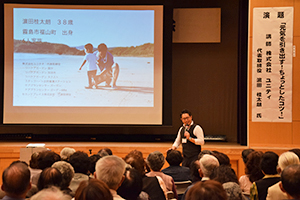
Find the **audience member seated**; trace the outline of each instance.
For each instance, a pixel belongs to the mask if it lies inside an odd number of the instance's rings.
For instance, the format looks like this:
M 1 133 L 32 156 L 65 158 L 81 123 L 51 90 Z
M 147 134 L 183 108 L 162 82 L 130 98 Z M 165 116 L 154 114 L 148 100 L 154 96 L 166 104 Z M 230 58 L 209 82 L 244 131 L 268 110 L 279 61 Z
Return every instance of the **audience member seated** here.
M 74 192 L 76 191 L 81 181 L 89 180 L 89 174 L 90 160 L 88 156 L 85 152 L 80 151 L 76 151 L 75 153 L 71 155 L 69 159 L 69 163 L 71 164 L 74 169 L 75 173 L 73 178 L 70 184 L 69 188 Z
M 205 181 L 210 180 L 210 178 L 209 178 L 215 168 L 219 166 L 219 163 L 217 158 L 212 155 L 206 154 L 205 154 L 200 158 L 199 163 L 199 173 L 202 182 Z M 187 192 L 197 183 L 193 183 L 192 185 L 188 187 L 186 191 L 183 195 L 181 199 L 184 200 L 188 198 L 186 196 Z
M 206 154 L 211 155 L 213 155 L 213 152 L 209 150 L 202 150 L 198 155 L 198 159 L 199 161 L 201 157 Z
M 106 148 L 102 148 L 104 149 L 100 149 L 98 152 L 98 154 L 102 157 L 106 156 L 107 155 L 113 155 L 112 151 L 110 150 L 112 149 Z
M 232 168 L 227 165 L 220 165 L 220 166 L 215 168 L 210 176 L 211 181 L 212 180 L 215 180 L 221 183 L 227 194 L 229 200 L 241 200 L 246 199 L 242 193 L 242 191 L 238 183 L 238 179 L 235 172 Z
M 139 172 L 142 177 L 143 185 L 142 191 L 146 192 L 149 195 L 150 199 L 161 200 L 165 200 L 166 198 L 163 190 L 161 186 L 160 185 L 158 178 L 160 178 L 162 184 L 164 184 L 163 180 L 159 177 L 149 177 L 145 175 L 145 163 L 142 152 L 135 150 L 134 150 L 125 156 L 125 162 L 130 165 Z M 165 184 L 163 187 L 165 188 Z
M 281 174 L 281 178 L 280 187 L 283 192 L 287 193 L 288 199 L 300 199 L 300 192 L 299 188 L 300 182 L 300 165 L 298 164 L 290 165 L 285 168 L 282 172 Z
M 58 169 L 51 167 L 44 169 L 41 173 L 39 177 L 38 183 L 37 186 L 39 191 L 40 191 L 45 188 L 52 187 L 50 186 L 55 186 L 61 188 L 62 179 L 62 175 Z
M 75 191 L 73 192 L 69 187 L 72 179 L 73 179 L 75 172 L 71 164 L 70 164 L 65 161 L 58 161 L 53 164 L 52 167 L 55 168 L 61 172 L 62 176 L 62 181 L 60 185 L 61 186 L 61 190 L 66 194 L 68 194 L 72 196 L 73 197 L 75 193 Z
M 216 181 L 212 180 L 209 180 L 205 181 L 200 181 L 198 182 L 187 192 L 186 199 L 191 200 L 227 200 L 227 196 L 226 192 L 220 183 Z
M 29 199 L 31 200 L 71 200 L 71 196 L 64 194 L 59 188 L 52 186 L 48 188 L 46 188 L 40 191 L 36 194 Z
M 162 153 L 158 151 L 153 151 L 155 152 L 150 153 L 147 158 L 146 160 L 148 165 L 149 165 L 151 171 L 146 174 L 146 176 L 152 177 L 157 176 L 161 177 L 163 180 L 165 184 L 168 191 L 172 191 L 174 193 L 174 197 L 177 199 L 178 198 L 176 189 L 174 181 L 172 177 L 161 172 L 161 168 L 162 168 L 165 162 L 165 159 Z
M 294 164 L 299 164 L 299 159 L 297 155 L 295 153 L 291 152 L 285 152 L 279 156 L 277 170 L 279 174 L 288 166 Z M 282 192 L 279 185 L 281 183 L 279 182 L 268 188 L 267 200 L 276 200 L 287 199 L 288 197 L 286 193 Z
M 216 157 L 218 159 L 219 163 L 219 165 L 224 165 L 231 166 L 229 157 L 225 154 L 221 152 L 217 151 L 212 151 L 213 153 L 212 155 Z
M 2 184 L 1 189 L 5 192 L 5 196 L 1 199 L 6 200 L 22 200 L 26 198 L 26 193 L 30 190 L 31 186 L 30 179 L 30 170 L 29 170 L 27 165 L 21 162 L 13 162 L 10 166 L 3 171 L 2 178 Z
M 293 148 L 295 149 L 290 149 L 289 152 L 292 152 L 296 154 L 299 158 L 300 160 L 300 149 L 298 148 Z
M 192 183 L 194 183 L 201 180 L 202 177 L 199 174 L 200 165 L 199 160 L 195 160 L 197 161 L 192 162 L 190 166 L 191 175 L 192 181 Z
M 75 200 L 113 200 L 113 197 L 109 189 L 106 184 L 102 181 L 97 179 L 91 179 L 87 181 L 82 181 L 79 186 L 75 194 Z
M 253 200 L 265 200 L 267 196 L 267 191 L 269 187 L 280 181 L 280 176 L 277 172 L 278 156 L 276 153 L 270 151 L 263 153 L 262 159 L 260 165 L 260 167 L 264 175 L 263 179 L 254 182 L 250 189 L 250 199 Z
M 72 148 L 68 147 L 66 147 L 62 149 L 60 153 L 61 160 L 64 161 L 69 161 L 70 156 L 74 153 L 76 152 L 76 150 Z
M 246 164 L 248 160 L 248 155 L 256 150 L 249 148 L 251 149 L 244 149 L 242 152 L 242 157 L 244 164 Z
M 250 194 L 250 187 L 251 187 L 253 183 L 249 180 L 249 176 L 245 174 L 240 177 L 239 182 L 241 188 L 245 195 L 246 194 L 248 197 Z M 252 149 L 244 149 L 242 152 L 242 158 L 245 165 L 245 167 L 248 160 L 248 155 L 256 150 Z
M 253 183 L 254 182 L 259 180 L 263 178 L 264 174 L 262 172 L 260 168 L 260 164 L 263 153 L 264 152 L 258 151 L 252 151 L 247 157 L 247 161 L 245 165 L 245 175 L 241 176 L 239 180 L 239 184 L 242 190 L 246 195 L 250 196 L 250 189 Z
M 149 197 L 147 193 L 143 192 L 142 191 L 143 182 L 142 181 L 142 177 L 141 175 L 136 169 L 132 168 L 125 171 L 125 178 L 121 186 L 118 188 L 117 193 L 122 197 L 127 200 L 148 200 Z
M 35 175 L 36 177 L 38 173 L 39 175 L 42 171 L 43 170 L 39 169 L 38 164 L 38 158 L 39 152 L 34 152 L 31 156 L 31 158 L 29 162 L 29 169 L 31 173 L 31 182 L 32 180 L 32 179 Z
M 53 166 L 51 165 L 57 161 L 60 161 L 61 159 L 60 155 L 54 152 L 49 150 L 44 150 L 46 151 L 43 151 L 38 154 L 38 159 L 37 157 L 38 163 L 38 168 L 42 170 L 46 169 L 47 168 Z M 40 174 L 37 174 L 32 177 L 32 184 L 38 185 L 37 184 L 39 177 Z
M 100 159 L 96 164 L 95 178 L 96 178 L 106 183 L 109 188 L 114 200 L 124 199 L 116 193 L 117 189 L 119 188 L 123 181 L 125 177 L 124 178 L 125 167 L 126 163 L 120 158 L 116 156 L 112 155 L 110 156 L 106 156 Z
M 175 182 L 186 181 L 191 180 L 190 175 L 190 168 L 181 166 L 179 165 L 182 163 L 183 159 L 182 154 L 180 151 L 176 150 L 168 150 L 166 158 L 167 163 L 168 162 L 170 166 L 162 170 L 163 173 L 168 175 L 172 177 L 174 181 Z
M 101 157 L 99 154 L 95 154 L 89 157 L 90 161 L 90 165 L 89 170 L 90 176 L 89 174 L 90 178 L 94 178 L 95 166 L 97 162 Z

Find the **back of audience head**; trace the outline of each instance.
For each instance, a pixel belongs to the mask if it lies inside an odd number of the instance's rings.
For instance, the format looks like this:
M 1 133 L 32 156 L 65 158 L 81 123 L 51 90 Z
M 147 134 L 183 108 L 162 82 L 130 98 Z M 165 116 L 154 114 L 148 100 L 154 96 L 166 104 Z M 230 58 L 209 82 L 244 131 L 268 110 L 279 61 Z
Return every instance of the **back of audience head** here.
M 285 152 L 279 156 L 278 163 L 278 169 L 277 167 L 278 173 L 281 173 L 283 169 L 284 170 L 287 166 L 294 164 L 299 164 L 299 158 L 295 153 L 291 152 Z
M 62 180 L 62 175 L 60 171 L 57 169 L 52 167 L 48 167 L 50 168 L 47 168 L 42 171 L 38 180 L 38 182 L 37 186 L 39 190 L 53 186 L 59 187 L 60 189 Z
M 165 162 L 165 159 L 162 153 L 158 151 L 153 151 L 155 152 L 150 153 L 147 158 L 147 163 L 149 166 L 151 170 L 156 171 L 160 171 L 163 166 Z
M 93 175 L 95 171 L 95 167 L 97 162 L 101 157 L 99 154 L 95 154 L 89 157 L 90 161 L 90 165 L 89 170 L 90 174 L 92 174 Z
M 28 166 L 21 162 L 13 162 L 10 166 L 3 171 L 2 178 L 2 183 L 1 189 L 9 196 L 20 196 L 18 197 L 24 196 L 23 199 L 26 195 L 27 191 L 31 188 L 30 177 L 30 171 L 28 168 Z
M 234 170 L 230 167 L 226 165 L 221 165 L 218 167 L 214 168 L 212 174 L 210 175 L 210 179 L 213 180 L 215 180 L 221 183 L 221 184 L 229 182 L 232 182 L 239 183 L 238 180 L 237 176 Z
M 71 196 L 68 195 L 63 193 L 59 188 L 52 186 L 48 188 L 46 188 L 40 191 L 36 194 L 29 199 L 31 200 L 71 200 Z
M 166 161 L 168 162 L 170 166 L 180 166 L 181 162 L 183 161 L 183 157 L 181 152 L 177 150 L 172 150 L 172 149 L 168 151 L 167 152 Z
M 33 154 L 32 152 L 31 158 L 29 162 L 29 164 L 30 168 L 34 169 L 38 169 L 39 168 L 38 165 L 38 158 L 39 152 L 34 152 Z
M 106 183 L 109 188 L 115 190 L 121 185 L 123 178 L 124 180 L 125 165 L 126 165 L 125 161 L 120 158 L 116 156 L 112 155 L 113 156 L 107 156 L 100 159 L 96 164 L 96 169 L 95 174 L 96 178 L 101 180 L 105 183 Z
M 282 191 L 287 193 L 289 197 L 289 199 L 300 199 L 300 192 L 299 188 L 300 182 L 300 165 L 298 164 L 290 165 L 288 166 L 282 171 L 281 176 L 281 180 L 280 187 Z
M 199 161 L 201 157 L 206 154 L 211 155 L 213 154 L 213 152 L 209 150 L 202 150 L 198 155 L 198 159 Z
M 76 191 L 75 196 L 75 200 L 113 200 L 112 194 L 107 186 L 103 181 L 96 179 L 91 179 L 87 181 L 82 181 L 79 185 L 78 189 Z
M 201 177 L 209 177 L 211 174 L 214 168 L 218 167 L 219 166 L 219 162 L 218 162 L 217 158 L 212 155 L 204 155 L 199 161 L 200 171 L 199 173 Z
M 300 149 L 299 148 L 295 148 L 288 151 L 291 152 L 292 152 L 296 154 L 299 158 L 300 160 Z
M 229 157 L 225 154 L 221 152 L 217 151 L 213 151 L 213 154 L 211 155 L 215 156 L 218 160 L 219 161 L 219 165 L 226 165 L 231 166 Z
M 244 200 L 248 199 L 244 197 L 242 190 L 239 185 L 238 183 L 234 182 L 225 182 L 227 183 L 223 183 L 222 185 L 227 194 L 229 200 L 243 200 L 246 199 Z
M 61 172 L 62 176 L 61 189 L 63 190 L 68 188 L 73 177 L 75 172 L 71 164 L 70 164 L 65 161 L 58 161 L 53 164 L 52 167 L 57 169 Z
M 125 178 L 121 186 L 118 188 L 117 193 L 122 197 L 127 200 L 136 200 L 141 192 L 143 183 L 142 181 L 142 177 L 139 172 L 135 169 L 131 168 L 133 169 L 130 169 L 126 170 L 125 174 Z
M 134 151 L 128 152 L 130 153 L 126 155 L 124 159 L 127 164 L 129 164 L 135 169 L 143 176 L 144 176 L 145 172 L 145 163 L 142 152 L 136 150 L 132 150 Z
M 102 157 L 104 156 L 101 156 L 101 154 L 106 155 L 113 155 L 112 150 L 108 148 L 102 148 L 104 149 L 100 149 L 98 152 L 98 154 Z
M 68 161 L 70 156 L 74 153 L 76 152 L 76 150 L 72 148 L 68 147 L 66 147 L 62 149 L 60 153 L 61 160 L 66 161 Z
M 260 163 L 260 167 L 264 174 L 269 175 L 273 175 L 277 174 L 277 170 L 278 160 L 279 156 L 275 153 L 271 151 L 268 151 L 263 154 L 262 159 Z
M 192 162 L 190 166 L 191 175 L 192 179 L 192 182 L 196 182 L 201 180 L 201 177 L 199 173 L 200 165 L 199 160 L 195 160 L 197 161 Z
M 244 163 L 246 164 L 248 159 L 247 160 L 248 155 L 254 151 L 256 150 L 249 148 L 251 149 L 244 149 L 242 152 L 242 158 Z
M 259 151 L 254 151 L 248 155 L 248 158 L 245 169 L 245 173 L 249 176 L 249 180 L 252 182 L 254 182 L 261 179 L 264 175 L 261 170 L 260 165 L 261 160 L 262 158 L 263 152 Z
M 59 155 L 56 153 L 52 151 L 48 150 L 44 151 L 43 151 L 39 153 L 38 158 L 38 163 L 39 169 L 44 170 L 44 169 L 52 166 L 52 164 L 56 162 L 56 161 L 60 161 L 61 159 L 60 155 Z
M 187 192 L 186 197 L 185 199 L 192 200 L 227 200 L 227 196 L 226 192 L 222 186 L 221 183 L 218 182 L 213 180 L 209 180 L 204 182 L 200 181 L 198 182 Z
M 73 166 L 75 173 L 80 173 L 85 174 L 87 175 L 89 171 L 90 165 L 90 160 L 88 154 L 82 151 L 77 151 L 71 155 L 69 159 L 69 163 Z

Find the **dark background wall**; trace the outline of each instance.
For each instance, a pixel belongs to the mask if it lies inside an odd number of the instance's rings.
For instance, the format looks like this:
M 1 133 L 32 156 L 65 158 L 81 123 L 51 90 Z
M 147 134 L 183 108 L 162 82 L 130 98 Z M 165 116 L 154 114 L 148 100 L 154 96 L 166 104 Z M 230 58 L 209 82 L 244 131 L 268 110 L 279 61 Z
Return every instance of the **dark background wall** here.
M 227 135 L 228 141 L 237 142 L 237 91 L 238 69 L 238 32 L 239 4 L 238 0 L 232 0 L 228 1 L 209 1 L 205 2 L 199 1 L 194 1 L 176 2 L 177 7 L 221 7 L 221 43 L 209 44 L 173 44 L 173 111 L 174 127 L 180 126 L 180 122 L 177 117 L 183 107 L 192 110 L 194 120 L 202 126 L 206 134 L 213 135 Z
M 238 70 L 239 0 L 214 0 L 205 2 L 188 0 L 182 1 L 177 0 L 170 2 L 174 8 L 221 8 L 221 43 L 179 44 L 174 43 L 172 47 L 168 52 L 173 55 L 172 64 L 172 91 L 163 91 L 167 94 L 172 94 L 172 124 L 168 126 L 107 126 L 85 125 L 80 126 L 62 125 L 49 126 L 37 125 L 1 125 L 0 132 L 4 138 L 11 138 L 12 134 L 16 139 L 57 140 L 83 140 L 114 141 L 173 140 L 181 123 L 179 119 L 179 114 L 182 109 L 186 108 L 192 111 L 194 121 L 202 126 L 206 135 L 226 135 L 229 142 L 237 142 L 237 126 Z

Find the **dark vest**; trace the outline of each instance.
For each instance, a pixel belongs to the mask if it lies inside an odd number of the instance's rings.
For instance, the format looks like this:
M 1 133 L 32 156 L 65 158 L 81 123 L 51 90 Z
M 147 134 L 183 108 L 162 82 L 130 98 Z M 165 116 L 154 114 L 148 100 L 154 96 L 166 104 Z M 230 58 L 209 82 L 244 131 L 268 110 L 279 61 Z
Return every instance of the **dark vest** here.
M 265 200 L 267 196 L 268 188 L 280 181 L 280 177 L 271 177 L 273 178 L 268 178 L 262 179 L 258 181 L 255 182 L 257 187 L 258 195 L 259 200 Z
M 164 193 L 159 183 L 157 178 L 155 177 L 150 177 L 144 176 L 142 180 L 143 180 L 143 186 L 142 191 L 146 192 L 149 196 L 151 200 L 166 200 Z
M 187 143 L 182 143 L 183 150 L 183 154 L 185 158 L 191 158 L 197 156 L 201 151 L 201 145 L 196 145 L 188 140 L 187 139 Z M 190 130 L 187 130 L 192 138 L 196 138 L 196 137 L 193 133 L 194 129 L 196 125 L 197 124 L 193 124 L 189 129 Z M 184 126 L 181 130 L 181 138 L 185 138 L 184 133 L 186 129 Z

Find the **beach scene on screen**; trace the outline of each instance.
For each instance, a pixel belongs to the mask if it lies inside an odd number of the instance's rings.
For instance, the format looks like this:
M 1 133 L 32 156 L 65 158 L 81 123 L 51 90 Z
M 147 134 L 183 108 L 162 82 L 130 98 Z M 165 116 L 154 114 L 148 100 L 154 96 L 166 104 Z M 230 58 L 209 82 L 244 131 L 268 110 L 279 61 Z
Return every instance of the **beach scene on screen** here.
M 154 10 L 105 10 L 57 9 L 23 8 L 14 8 L 14 42 L 13 65 L 13 106 L 19 106 L 90 107 L 154 107 L 154 102 L 154 21 Z M 119 66 L 119 75 L 115 87 L 107 86 L 105 82 L 101 83 L 96 87 L 89 89 L 85 87 L 89 85 L 87 72 L 88 68 L 87 62 L 80 71 L 79 69 L 85 57 L 84 45 L 90 42 L 93 46 L 93 53 L 97 54 L 97 46 L 102 43 L 106 44 L 109 52 L 113 55 L 114 60 Z M 98 67 L 97 74 L 102 73 Z

